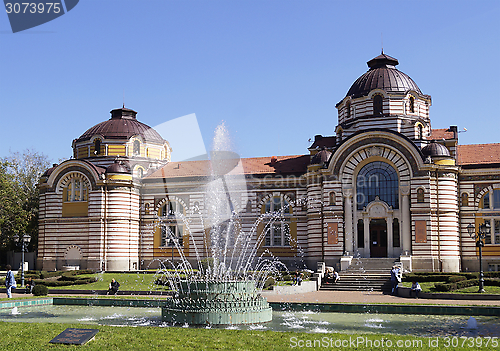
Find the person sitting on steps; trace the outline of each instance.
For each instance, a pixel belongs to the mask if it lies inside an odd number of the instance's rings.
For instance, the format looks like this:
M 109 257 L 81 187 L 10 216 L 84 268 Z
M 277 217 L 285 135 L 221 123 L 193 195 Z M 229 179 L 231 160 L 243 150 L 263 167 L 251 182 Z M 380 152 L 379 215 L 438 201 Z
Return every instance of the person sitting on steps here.
M 294 275 L 293 280 L 293 285 L 297 285 L 300 286 L 302 281 L 302 276 L 303 274 L 297 270 Z
M 422 290 L 419 283 L 413 280 L 410 292 L 410 298 L 415 292 L 415 297 L 418 298 L 419 292 Z
M 107 294 L 109 295 L 111 292 L 114 295 L 116 295 L 120 286 L 120 284 L 113 278 L 110 284 L 109 283 L 109 288 Z
M 29 277 L 27 282 L 26 283 L 26 294 L 31 294 L 34 286 L 35 286 L 35 282 L 33 281 L 31 277 Z
M 334 279 L 334 283 L 337 283 L 338 280 L 340 280 L 340 277 L 337 271 L 334 270 L 333 275 Z

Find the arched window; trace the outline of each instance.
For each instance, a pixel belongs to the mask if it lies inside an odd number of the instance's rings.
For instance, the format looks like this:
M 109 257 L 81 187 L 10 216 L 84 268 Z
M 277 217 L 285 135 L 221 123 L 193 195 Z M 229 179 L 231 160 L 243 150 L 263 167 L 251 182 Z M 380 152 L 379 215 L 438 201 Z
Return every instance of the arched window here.
M 346 119 L 350 119 L 351 117 L 351 104 L 349 100 L 346 104 Z
M 78 178 L 72 178 L 67 185 L 63 190 L 63 197 L 65 202 L 71 202 L 88 201 L 88 188 L 85 184 L 82 179 Z
M 174 200 L 173 201 L 169 201 L 162 206 L 161 209 L 160 216 L 165 217 L 175 217 L 177 213 L 178 214 L 184 214 L 184 209 L 183 205 L 179 202 L 178 202 Z
M 409 109 L 410 113 L 414 113 L 415 111 L 415 100 L 413 96 L 410 96 L 409 101 Z
M 417 136 L 419 140 L 422 140 L 423 138 L 423 125 L 419 123 L 417 126 L 418 130 L 418 136 Z
M 423 188 L 419 188 L 418 190 L 417 188 L 417 203 L 423 203 L 424 201 L 424 190 Z
M 378 95 L 374 95 L 373 100 L 373 112 L 375 116 L 383 115 L 383 99 L 382 95 L 376 94 Z
M 100 155 L 101 153 L 101 140 L 99 139 L 95 139 L 94 142 L 94 151 L 95 155 Z
M 135 176 L 138 178 L 143 178 L 144 174 L 144 169 L 142 167 L 138 166 L 135 170 Z
M 486 193 L 485 193 L 481 201 L 482 205 L 482 207 L 480 203 L 480 207 L 484 209 L 489 209 L 490 207 L 490 199 L 489 192 L 488 192 Z
M 336 133 L 337 135 L 337 143 L 340 143 L 342 140 L 342 136 L 343 132 L 342 129 L 339 128 Z
M 329 193 L 329 204 L 331 205 L 335 205 L 336 203 L 336 195 L 334 191 L 333 191 Z
M 160 246 L 164 247 L 176 246 L 183 247 L 184 222 L 177 219 L 176 217 L 184 214 L 184 206 L 178 201 L 173 200 L 167 202 L 160 208 L 159 213 L 161 217 L 161 221 L 160 225 L 161 231 L 161 239 Z
M 266 228 L 264 244 L 266 246 L 290 246 L 290 220 L 289 215 L 291 214 L 292 210 L 287 201 L 283 196 L 273 196 L 266 201 L 263 208 L 265 213 L 271 213 L 282 214 L 279 218 L 273 217 L 270 222 L 271 223 L 266 224 Z
M 161 241 L 160 246 L 164 247 L 169 246 L 173 247 L 178 246 L 183 247 L 183 226 L 179 225 L 176 223 L 162 223 L 161 230 Z
M 135 156 L 139 156 L 140 154 L 140 142 L 139 140 L 135 140 L 133 144 L 133 155 Z
M 461 198 L 461 205 L 464 206 L 469 206 L 469 202 L 468 195 L 467 193 L 462 193 Z
M 396 170 L 390 165 L 384 162 L 378 161 L 374 161 L 362 167 L 357 176 L 356 185 L 356 198 L 358 210 L 362 210 L 368 203 L 375 200 L 376 196 L 378 196 L 380 200 L 384 201 L 394 209 L 399 208 L 399 195 L 398 176 Z

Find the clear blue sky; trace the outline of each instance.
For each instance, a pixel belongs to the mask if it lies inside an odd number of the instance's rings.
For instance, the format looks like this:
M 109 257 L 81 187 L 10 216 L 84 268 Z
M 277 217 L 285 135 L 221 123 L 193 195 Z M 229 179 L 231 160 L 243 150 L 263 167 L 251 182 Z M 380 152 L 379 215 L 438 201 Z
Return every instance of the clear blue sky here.
M 28 148 L 33 148 L 46 154 L 54 161 L 71 157 L 71 142 L 92 126 L 109 118 L 109 111 L 122 105 L 138 111 L 138 119 L 152 127 L 178 117 L 195 113 L 205 143 L 209 148 L 215 127 L 223 120 L 232 133 L 236 150 L 244 157 L 300 154 L 307 153 L 308 140 L 316 134 L 333 135 L 337 120 L 335 104 L 343 98 L 353 82 L 367 70 L 366 61 L 380 54 L 382 33 L 384 52 L 400 60 L 398 68 L 413 78 L 423 92 L 432 96 L 431 119 L 433 128 L 446 128 L 451 125 L 468 128 L 468 132 L 460 134 L 460 144 L 500 142 L 499 94 L 500 76 L 500 1 L 425 1 L 227 0 L 82 0 L 75 8 L 63 16 L 36 28 L 12 34 L 5 11 L 0 13 L 0 115 L 2 126 L 0 157 Z

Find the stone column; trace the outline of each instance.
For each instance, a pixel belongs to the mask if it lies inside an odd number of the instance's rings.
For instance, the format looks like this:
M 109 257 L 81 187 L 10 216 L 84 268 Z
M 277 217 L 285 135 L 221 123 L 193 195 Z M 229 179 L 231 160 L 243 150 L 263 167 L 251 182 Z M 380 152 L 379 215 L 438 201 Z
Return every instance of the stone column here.
M 402 204 L 401 209 L 402 213 L 401 218 L 402 245 L 403 255 L 406 249 L 411 255 L 411 229 L 410 206 L 410 202 L 409 198 L 410 194 L 410 185 L 402 185 L 400 188 L 402 196 Z
M 392 215 L 390 215 L 386 218 L 387 228 L 387 257 L 393 257 L 394 252 L 393 251 L 394 247 L 393 246 L 393 219 Z
M 345 198 L 344 212 L 345 216 L 345 231 L 344 235 L 345 241 L 345 252 L 349 252 L 349 256 L 353 254 L 353 225 L 352 220 L 353 222 L 352 201 L 352 189 L 343 189 L 343 195 Z
M 366 215 L 363 219 L 364 223 L 364 253 L 365 253 L 364 257 L 370 258 L 370 218 L 367 216 Z

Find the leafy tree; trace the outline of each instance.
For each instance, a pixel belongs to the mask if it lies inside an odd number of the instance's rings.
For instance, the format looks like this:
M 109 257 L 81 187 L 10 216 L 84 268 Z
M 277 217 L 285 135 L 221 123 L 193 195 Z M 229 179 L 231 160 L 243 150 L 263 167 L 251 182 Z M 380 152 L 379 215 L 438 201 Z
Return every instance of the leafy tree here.
M 0 160 L 0 224 L 1 236 L 0 249 L 10 249 L 13 235 L 17 234 L 21 235 L 26 233 L 32 236 L 30 247 L 32 249 L 37 246 L 38 234 L 38 216 L 39 196 L 38 183 L 41 176 L 44 172 L 50 166 L 50 162 L 47 156 L 34 150 L 27 149 L 21 153 L 19 152 L 11 152 L 10 156 Z
M 8 163 L 3 160 L 0 164 L 0 232 L 1 234 L 0 249 L 4 250 L 10 248 L 11 238 L 15 233 L 23 232 L 24 228 L 23 224 L 25 223 L 24 213 L 22 209 L 22 203 L 18 189 L 12 175 L 7 172 Z

